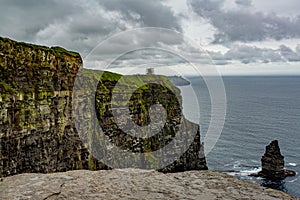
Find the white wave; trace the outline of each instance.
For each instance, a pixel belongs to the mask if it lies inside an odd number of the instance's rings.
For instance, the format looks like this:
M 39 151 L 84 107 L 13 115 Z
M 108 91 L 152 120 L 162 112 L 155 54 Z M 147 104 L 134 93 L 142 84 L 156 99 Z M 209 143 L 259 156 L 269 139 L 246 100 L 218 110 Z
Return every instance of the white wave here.
M 296 177 L 296 178 L 290 181 L 287 182 L 292 183 L 298 180 L 299 177 Z
M 250 174 L 257 173 L 262 170 L 260 169 L 262 168 L 255 168 L 251 169 L 243 170 L 235 172 L 230 172 L 226 174 L 228 174 L 232 176 L 249 176 Z
M 241 162 L 239 161 L 235 161 L 233 165 L 233 167 L 234 169 L 239 168 L 240 168 L 241 164 Z
M 297 163 L 288 163 L 288 165 L 296 167 L 294 166 L 297 166 Z
M 232 166 L 232 163 L 227 163 L 229 164 L 225 164 L 224 167 L 227 167 Z

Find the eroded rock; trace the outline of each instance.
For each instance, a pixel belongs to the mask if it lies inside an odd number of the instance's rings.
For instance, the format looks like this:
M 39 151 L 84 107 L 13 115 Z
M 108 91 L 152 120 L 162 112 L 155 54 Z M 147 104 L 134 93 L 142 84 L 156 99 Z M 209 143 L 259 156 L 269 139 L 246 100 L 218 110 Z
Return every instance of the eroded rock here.
M 273 140 L 266 148 L 265 154 L 263 155 L 261 159 L 262 165 L 262 169 L 259 173 L 255 174 L 251 174 L 251 176 L 261 177 L 273 180 L 280 180 L 285 178 L 288 176 L 295 176 L 296 173 L 293 171 L 284 169 L 284 156 L 281 154 L 278 142 L 277 140 Z

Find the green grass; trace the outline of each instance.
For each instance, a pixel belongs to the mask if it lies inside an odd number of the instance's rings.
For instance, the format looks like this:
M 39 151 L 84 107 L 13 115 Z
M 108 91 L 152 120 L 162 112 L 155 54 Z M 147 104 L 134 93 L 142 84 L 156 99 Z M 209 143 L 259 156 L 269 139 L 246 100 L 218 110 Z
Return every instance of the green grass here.
M 180 94 L 180 90 L 173 85 L 166 76 L 154 75 L 135 75 L 123 76 L 119 74 L 114 73 L 105 71 L 98 71 L 94 70 L 84 69 L 84 75 L 89 78 L 93 78 L 99 81 L 97 90 L 96 97 L 101 103 L 96 106 L 98 110 L 102 116 L 106 109 L 106 105 L 111 105 L 123 107 L 129 105 L 134 109 L 138 104 L 141 110 L 140 117 L 146 116 L 149 108 L 152 103 L 147 97 L 144 97 L 145 93 L 158 92 L 156 87 L 156 90 L 152 91 L 148 84 L 151 83 L 156 83 L 167 88 L 172 91 L 176 94 Z M 129 102 L 122 102 L 124 101 L 116 102 L 112 102 L 111 97 L 112 93 L 129 96 L 132 91 L 135 91 L 135 97 L 133 101 Z M 159 98 L 165 98 L 161 94 Z M 175 103 L 170 101 L 169 104 Z M 126 93 L 127 89 L 130 93 Z M 118 83 L 117 87 L 114 85 Z M 166 91 L 159 91 L 162 92 L 168 92 Z M 166 93 L 165 95 L 171 95 Z
M 5 93 L 14 94 L 16 91 L 15 90 L 11 88 L 11 86 L 6 83 L 2 81 L 0 81 L 0 89 L 2 94 L 2 92 Z
M 61 56 L 62 54 L 66 54 L 74 57 L 80 57 L 80 54 L 75 52 L 69 51 L 68 51 L 65 49 L 61 47 L 52 47 L 49 49 L 52 49 Z
M 21 49 L 25 47 L 26 47 L 37 50 L 52 51 L 57 54 L 58 57 L 62 57 L 63 53 L 64 54 L 78 58 L 79 56 L 80 58 L 80 54 L 75 52 L 69 51 L 61 47 L 49 47 L 33 44 L 22 42 L 17 42 L 8 38 L 4 38 L 0 36 L 0 44 L 9 43 L 15 46 L 16 49 Z
M 127 75 L 123 76 L 119 74 L 106 71 L 97 70 L 85 69 L 84 70 L 84 76 L 88 77 L 89 78 L 94 78 L 102 82 L 107 81 L 118 82 L 119 85 L 122 86 L 130 88 L 134 88 L 138 87 L 142 90 L 145 90 L 150 89 L 147 86 L 148 83 L 157 83 L 174 90 L 178 90 L 177 89 L 169 80 L 166 76 L 158 75 Z
M 98 80 L 116 81 L 118 81 L 122 76 L 122 75 L 106 71 L 98 70 L 93 70 L 84 68 L 83 71 L 84 69 L 83 73 L 84 71 L 84 76 L 88 77 L 89 78 L 94 78 Z

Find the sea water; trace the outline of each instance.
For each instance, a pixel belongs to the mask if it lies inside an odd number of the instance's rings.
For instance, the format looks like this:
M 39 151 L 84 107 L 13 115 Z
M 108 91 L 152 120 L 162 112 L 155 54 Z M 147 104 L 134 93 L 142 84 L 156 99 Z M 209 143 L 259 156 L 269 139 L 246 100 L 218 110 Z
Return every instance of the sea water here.
M 213 150 L 206 157 L 209 169 L 221 171 L 232 175 L 244 180 L 247 180 L 265 186 L 281 190 L 295 196 L 300 197 L 300 180 L 299 176 L 300 170 L 300 77 L 296 76 L 282 77 L 278 76 L 274 77 L 268 76 L 252 77 L 223 77 L 227 99 L 227 112 L 225 124 L 221 135 Z M 249 177 L 249 174 L 260 171 L 261 162 L 260 160 L 265 151 L 265 146 L 275 139 L 279 140 L 281 151 L 285 158 L 285 167 L 297 172 L 296 177 L 288 177 L 284 181 L 276 182 L 270 182 L 261 178 Z M 209 93 L 204 80 L 198 77 L 188 77 L 189 81 L 191 81 L 193 90 L 197 96 L 200 107 L 200 115 L 201 137 L 203 141 L 207 131 L 210 120 L 211 102 Z M 188 86 L 180 87 L 183 97 L 183 101 L 184 113 L 190 121 L 197 122 L 198 111 L 189 102 L 193 93 Z

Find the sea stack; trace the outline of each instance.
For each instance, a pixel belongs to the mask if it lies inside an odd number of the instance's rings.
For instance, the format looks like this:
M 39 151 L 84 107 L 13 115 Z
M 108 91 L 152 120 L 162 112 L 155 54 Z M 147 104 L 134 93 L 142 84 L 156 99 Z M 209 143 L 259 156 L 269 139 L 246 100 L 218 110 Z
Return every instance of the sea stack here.
M 267 179 L 276 180 L 281 180 L 287 177 L 288 176 L 294 176 L 296 173 L 293 171 L 284 169 L 284 156 L 281 154 L 278 142 L 277 140 L 273 140 L 266 148 L 266 151 L 264 155 L 263 155 L 261 159 L 262 165 L 262 171 L 256 174 L 251 174 L 251 176 L 262 177 Z

